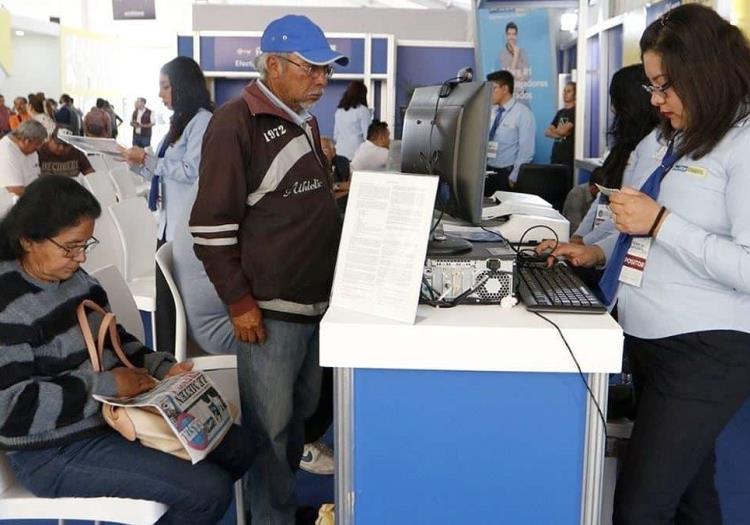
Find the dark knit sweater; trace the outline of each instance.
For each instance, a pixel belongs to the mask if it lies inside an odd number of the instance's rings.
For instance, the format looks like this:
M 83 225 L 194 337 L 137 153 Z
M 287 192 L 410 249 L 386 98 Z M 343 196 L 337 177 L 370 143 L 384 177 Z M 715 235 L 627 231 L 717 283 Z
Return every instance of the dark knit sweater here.
M 100 413 L 100 404 L 91 398 L 91 394 L 116 395 L 116 385 L 112 372 L 95 373 L 92 369 L 83 337 L 77 322 L 76 307 L 83 299 L 90 299 L 109 309 L 106 293 L 96 280 L 81 270 L 65 281 L 57 283 L 45 283 L 28 276 L 16 261 L 1 261 L 0 266 L 0 448 L 7 450 L 42 448 L 62 445 L 107 429 Z M 118 325 L 124 351 L 135 365 L 145 367 L 157 378 L 163 377 L 175 361 L 169 354 L 152 351 Z M 105 371 L 120 366 L 113 352 L 107 349 L 103 361 Z M 94 335 L 98 332 L 101 316 L 93 312 L 88 315 Z

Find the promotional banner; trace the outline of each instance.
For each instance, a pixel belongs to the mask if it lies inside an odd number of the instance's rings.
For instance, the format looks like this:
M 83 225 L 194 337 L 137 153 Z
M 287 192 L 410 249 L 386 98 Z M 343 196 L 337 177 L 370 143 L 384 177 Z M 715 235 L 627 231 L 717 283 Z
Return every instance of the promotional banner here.
M 521 102 L 530 107 L 536 119 L 536 134 L 534 163 L 549 163 L 553 141 L 544 136 L 544 132 L 551 122 L 557 110 L 557 70 L 554 47 L 551 37 L 550 19 L 547 9 L 500 8 L 485 8 L 477 9 L 477 49 L 479 74 L 483 78 L 490 72 L 502 69 L 508 70 L 513 74 L 515 81 L 514 95 Z

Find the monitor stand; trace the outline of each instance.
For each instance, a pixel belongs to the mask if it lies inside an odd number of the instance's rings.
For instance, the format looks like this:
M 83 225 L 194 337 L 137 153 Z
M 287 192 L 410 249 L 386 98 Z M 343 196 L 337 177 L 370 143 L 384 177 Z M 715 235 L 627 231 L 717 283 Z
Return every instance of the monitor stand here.
M 472 248 L 471 242 L 461 238 L 445 235 L 441 224 L 432 234 L 429 241 L 427 251 L 427 256 L 453 255 L 457 255 L 470 252 Z

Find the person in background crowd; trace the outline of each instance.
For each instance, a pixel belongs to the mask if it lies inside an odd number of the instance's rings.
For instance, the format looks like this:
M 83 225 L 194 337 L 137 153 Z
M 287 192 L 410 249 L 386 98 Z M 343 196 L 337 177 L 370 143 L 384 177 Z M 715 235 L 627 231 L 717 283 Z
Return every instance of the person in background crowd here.
M 121 117 L 115 112 L 114 107 L 109 101 L 105 100 L 104 110 L 110 118 L 111 131 L 112 135 L 111 138 L 117 138 L 119 132 L 118 127 L 123 121 Z
M 592 203 L 599 191 L 596 184 L 603 184 L 603 173 L 602 168 L 596 168 L 592 174 L 588 182 L 580 184 L 571 189 L 564 202 L 562 213 L 565 218 L 569 220 L 570 231 L 576 231 L 582 220 L 587 213 Z
M 255 61 L 261 79 L 252 81 L 240 96 L 221 106 L 210 122 L 203 144 L 198 194 L 189 219 L 195 250 L 222 301 L 229 310 L 236 337 L 251 347 L 237 355 L 243 422 L 253 433 L 259 445 L 257 460 L 249 473 L 250 503 L 253 523 L 295 524 L 295 473 L 299 465 L 304 443 L 304 423 L 317 408 L 321 381 L 319 361 L 319 322 L 328 304 L 342 222 L 333 196 L 328 164 L 321 149 L 319 129 L 309 110 L 322 96 L 336 62 L 345 66 L 349 59 L 332 49 L 321 29 L 305 16 L 288 15 L 268 24 L 261 39 L 261 53 Z
M 40 173 L 37 151 L 47 139 L 47 132 L 41 123 L 33 119 L 22 122 L 20 126 L 0 140 L 0 192 L 2 188 L 18 196 L 23 195 L 26 186 L 38 177 Z M 39 208 L 40 213 L 45 208 Z
M 3 95 L 0 95 L 0 138 L 6 134 L 11 131 L 10 123 L 10 119 L 12 114 L 11 110 L 5 105 L 5 99 Z
M 52 98 L 45 98 L 45 112 L 54 122 L 55 118 L 55 115 L 58 109 L 58 105 L 57 101 Z
M 330 163 L 332 176 L 334 183 L 348 183 L 350 176 L 350 162 L 346 157 L 339 155 L 332 139 L 324 136 L 325 137 L 321 137 L 321 146 L 326 157 Z
M 65 128 L 57 128 L 53 133 L 49 140 L 45 142 L 38 151 L 40 176 L 57 175 L 71 177 L 77 177 L 79 174 L 86 175 L 95 172 L 85 153 L 77 149 L 60 139 L 60 135 L 71 134 L 69 130 Z
M 151 110 L 146 107 L 146 99 L 142 97 L 138 97 L 135 103 L 135 109 L 132 115 L 130 123 L 133 128 L 133 146 L 137 146 L 143 148 L 150 147 L 153 123 L 151 117 Z
M 112 121 L 108 113 L 105 111 L 106 101 L 101 98 L 97 98 L 96 104 L 85 116 L 83 122 L 84 135 L 88 137 L 105 138 L 112 138 Z
M 197 464 L 126 439 L 103 422 L 100 404 L 91 395 L 132 396 L 151 390 L 160 379 L 190 371 L 192 362 L 176 363 L 169 353 L 151 351 L 120 325 L 116 326 L 124 353 L 138 368 L 121 367 L 110 348 L 105 349 L 104 372 L 93 372 L 75 310 L 83 300 L 90 299 L 109 310 L 107 294 L 98 281 L 79 268 L 98 241 L 92 235 L 101 208 L 94 196 L 74 180 L 66 177 L 44 177 L 33 182 L 0 223 L 0 343 L 4 370 L 0 384 L 0 443 L 20 484 L 36 496 L 49 498 L 68 497 L 116 497 L 158 501 L 169 506 L 157 524 L 213 524 L 219 522 L 233 499 L 233 482 L 242 476 L 254 459 L 254 446 L 249 432 L 234 424 L 214 451 Z M 102 319 L 97 312 L 87 315 L 95 334 Z
M 43 93 L 38 93 L 29 95 L 29 111 L 33 119 L 39 121 L 45 128 L 48 135 L 51 135 L 56 126 L 54 120 L 46 113 L 45 106 L 45 102 L 46 100 Z
M 386 123 L 381 121 L 376 120 L 368 127 L 367 136 L 367 140 L 358 147 L 351 162 L 351 170 L 384 170 L 388 159 L 389 148 L 390 144 L 390 131 Z
M 148 154 L 144 148 L 135 146 L 123 151 L 123 158 L 143 176 L 151 181 L 151 190 L 149 196 L 149 208 L 159 211 L 159 224 L 157 246 L 161 246 L 164 242 L 173 240 L 175 229 L 178 225 L 178 213 L 192 202 L 191 189 L 198 179 L 203 137 L 214 108 L 201 68 L 192 58 L 178 57 L 162 66 L 159 78 L 159 94 L 165 106 L 173 111 L 169 131 L 159 144 L 156 155 Z M 174 331 L 175 315 L 170 291 L 161 271 L 157 266 L 156 273 L 156 322 L 157 348 L 174 348 Z
M 521 164 L 528 163 L 533 160 L 535 148 L 535 117 L 527 106 L 519 103 L 514 97 L 514 77 L 508 70 L 491 72 L 486 79 L 492 83 L 491 101 L 493 105 L 487 155 L 487 168 L 490 173 L 485 182 L 485 196 L 490 196 L 499 191 L 508 191 L 516 184 Z
M 554 164 L 564 164 L 569 167 L 570 173 L 573 174 L 574 170 L 574 135 L 576 91 L 576 82 L 568 82 L 563 91 L 563 108 L 558 111 L 554 117 L 552 122 L 545 131 L 545 136 L 554 139 L 550 162 Z
M 58 125 L 62 126 L 66 129 L 70 130 L 73 135 L 80 135 L 82 123 L 80 117 L 73 106 L 73 100 L 68 94 L 62 94 L 60 98 L 60 104 L 59 108 L 55 114 L 55 120 Z
M 367 88 L 362 81 L 357 80 L 350 83 L 340 101 L 334 116 L 334 141 L 339 155 L 344 156 L 349 160 L 353 159 L 354 154 L 358 147 L 366 140 L 368 128 L 372 119 L 367 102 Z
M 715 485 L 715 440 L 750 394 L 750 316 L 746 315 L 750 301 L 750 210 L 744 197 L 750 193 L 750 179 L 747 175 L 747 153 L 750 147 L 750 45 L 740 30 L 708 7 L 689 3 L 668 11 L 645 30 L 639 45 L 648 83 L 644 85 L 661 116 L 660 130 L 643 141 L 650 145 L 636 161 L 631 182 L 639 191 L 627 186 L 609 196 L 616 233 L 587 261 L 576 261 L 577 245 L 560 246 L 552 254 L 572 258 L 573 264 L 607 265 L 600 286 L 607 301 L 617 300 L 619 319 L 625 333 L 624 347 L 632 367 L 638 414 L 614 494 L 614 525 L 722 524 L 721 508 Z M 714 96 L 717 78 L 722 85 L 722 97 Z
M 15 113 L 10 116 L 9 121 L 10 126 L 11 130 L 17 129 L 23 121 L 30 120 L 32 117 L 30 113 L 28 112 L 27 99 L 23 97 L 16 97 L 14 100 L 14 105 Z

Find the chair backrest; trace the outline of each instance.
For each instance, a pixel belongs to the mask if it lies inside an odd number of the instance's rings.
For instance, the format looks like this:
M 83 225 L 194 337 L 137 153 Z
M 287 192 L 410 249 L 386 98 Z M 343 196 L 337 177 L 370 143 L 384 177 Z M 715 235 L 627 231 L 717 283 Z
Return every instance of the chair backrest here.
M 568 166 L 560 164 L 524 164 L 520 166 L 518 179 L 514 191 L 538 195 L 548 202 L 557 210 L 561 211 L 568 192 L 572 186 L 571 172 Z
M 107 207 L 103 207 L 102 214 L 95 220 L 94 236 L 100 243 L 87 255 L 86 260 L 81 266 L 90 273 L 106 266 L 112 265 L 116 266 L 121 274 L 124 275 L 124 256 L 120 235 L 108 211 Z
M 121 201 L 129 198 L 133 198 L 137 196 L 137 192 L 134 180 L 127 166 L 116 167 L 108 172 L 118 200 Z
M 109 176 L 108 171 L 96 171 L 85 176 L 83 180 L 84 185 L 97 199 L 103 209 L 112 204 L 117 203 L 117 198 L 115 189 Z
M 145 200 L 141 198 L 132 198 L 110 205 L 108 210 L 118 232 L 121 240 L 124 263 L 123 274 L 126 280 L 130 281 L 139 277 L 154 276 L 154 260 L 157 237 L 157 223 Z
M 97 279 L 107 294 L 112 312 L 117 316 L 117 321 L 130 333 L 141 341 L 145 341 L 145 333 L 142 320 L 133 296 L 127 284 L 117 268 L 110 265 L 91 273 L 92 276 Z
M 172 242 L 170 241 L 162 245 L 156 252 L 156 262 L 160 269 L 166 281 L 172 296 L 174 302 L 176 315 L 175 318 L 175 356 L 178 361 L 184 361 L 187 356 L 187 324 L 184 306 L 182 299 L 173 274 L 173 255 Z
M 14 204 L 14 195 L 9 192 L 3 188 L 0 188 L 0 217 L 1 219 Z

